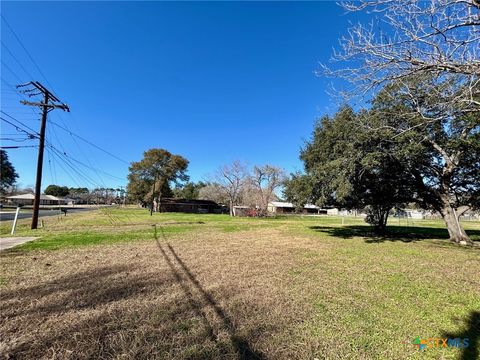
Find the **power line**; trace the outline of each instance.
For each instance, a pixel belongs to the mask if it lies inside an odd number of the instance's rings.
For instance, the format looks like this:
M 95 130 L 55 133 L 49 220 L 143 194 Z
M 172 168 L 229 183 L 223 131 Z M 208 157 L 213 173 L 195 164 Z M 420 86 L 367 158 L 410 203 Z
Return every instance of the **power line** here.
M 51 177 L 53 183 L 56 184 L 58 183 L 57 180 L 55 164 L 54 160 L 53 162 L 53 166 L 52 167 L 53 154 L 52 156 L 51 151 L 47 146 L 47 154 L 48 158 L 49 166 Z M 52 170 L 53 168 L 53 172 Z
M 97 173 L 102 173 L 114 179 L 120 180 L 124 180 L 124 179 L 99 169 L 97 169 L 90 165 L 90 166 L 66 154 L 68 153 L 66 151 L 60 143 L 61 150 L 57 149 L 50 141 L 47 141 L 47 146 L 54 150 L 59 154 L 83 166 L 88 169 Z M 38 138 L 38 133 L 33 134 L 24 129 L 17 125 L 2 117 L 0 118 L 4 121 L 10 124 L 19 130 L 27 134 L 31 138 Z M 22 125 L 28 129 L 34 132 L 34 130 L 29 127 L 13 117 L 2 110 L 0 110 L 3 114 Z M 89 181 L 96 185 L 102 185 L 94 181 Z M 60 142 L 57 137 L 57 141 Z
M 95 185 L 93 186 L 98 186 L 99 184 L 89 176 L 76 167 L 71 161 L 71 157 L 70 159 L 66 154 L 62 154 L 59 150 L 52 146 L 51 145 L 51 149 L 54 151 L 52 153 L 58 157 L 60 159 L 69 167 L 80 177 L 85 181 L 85 180 L 89 183 Z
M 54 87 L 50 84 L 48 80 L 42 71 L 25 46 L 16 33 L 7 21 L 3 15 L 1 15 L 2 20 L 3 20 L 9 29 L 16 39 L 28 56 L 37 69 L 51 89 L 55 91 Z M 30 78 L 33 79 L 33 77 Z
M 18 142 L 22 142 L 33 139 L 29 137 L 27 138 L 16 138 L 18 139 L 14 138 L 4 137 L 2 138 L 0 138 L 1 141 L 9 141 Z
M 74 176 L 72 176 L 70 172 L 65 169 L 63 165 L 59 162 L 58 163 L 59 167 L 63 170 L 64 173 L 68 175 L 71 179 L 77 186 L 77 187 L 81 187 L 83 185 L 80 185 L 80 184 Z M 60 159 L 58 160 L 64 161 L 62 158 L 57 155 L 53 153 L 53 151 L 51 152 L 52 158 L 54 161 L 56 156 Z M 48 147 L 47 148 L 48 150 Z
M 62 126 L 50 120 L 49 122 L 55 125 L 68 133 L 73 137 L 74 136 L 92 146 L 114 158 L 117 160 L 129 165 L 129 162 L 106 150 L 84 138 L 74 133 L 69 129 Z M 45 75 L 40 68 L 16 33 L 7 21 L 3 15 L 1 15 L 2 20 L 3 20 L 9 29 L 28 56 L 39 72 L 45 80 L 48 85 L 54 90 L 54 88 L 48 80 Z M 15 60 L 16 59 L 13 54 L 9 51 L 5 44 L 2 43 Z M 26 71 L 24 67 L 17 61 L 22 68 Z
M 56 184 L 56 182 L 53 176 L 51 160 L 51 155 L 49 150 L 48 147 L 46 149 L 48 165 L 49 169 L 50 177 L 52 183 L 55 184 Z
M 12 149 L 25 148 L 29 148 L 38 147 L 38 145 L 22 145 L 18 146 L 0 146 L 0 149 Z
M 49 122 L 56 126 L 68 133 L 72 136 L 74 136 L 92 146 L 118 160 L 124 163 L 129 165 L 130 163 L 127 161 L 119 157 L 104 149 L 84 138 L 72 132 L 68 129 L 57 123 L 53 121 Z
M 2 40 L 1 42 L 0 40 L 1 44 L 10 55 L 21 68 L 25 73 L 28 76 L 33 79 L 34 78 L 25 68 L 17 58 L 9 49 Z M 3 16 L 2 17 L 3 19 Z
M 0 110 L 0 112 L 4 114 L 6 116 L 20 124 L 31 131 L 38 136 L 39 134 L 34 130 L 27 125 L 10 115 L 4 111 L 2 110 Z
M 85 166 L 87 165 L 83 164 L 77 160 L 72 158 L 58 150 L 54 146 L 50 145 L 49 147 L 51 148 L 53 154 L 58 158 L 74 172 L 85 182 L 89 183 L 96 187 L 102 187 L 102 185 L 97 182 L 87 174 L 78 168 L 72 161 L 74 161 L 81 164 L 81 165 Z M 124 180 L 120 178 L 119 178 L 117 179 Z
M 103 180 L 92 164 L 88 156 L 86 156 L 84 152 L 78 142 L 77 139 L 73 136 L 71 132 L 70 131 L 70 136 L 73 141 L 79 150 L 82 155 L 86 160 L 88 164 L 95 172 L 96 173 L 97 177 L 104 186 L 106 187 L 106 185 L 103 181 Z M 66 128 L 70 130 L 67 125 L 66 124 Z
M 74 138 L 75 137 L 100 150 L 120 161 L 129 164 L 128 162 L 124 160 L 104 149 L 82 137 L 78 135 L 73 133 L 70 129 L 64 127 L 56 123 L 52 122 L 55 125 L 65 131 L 68 132 L 79 148 L 80 147 Z M 53 87 L 48 80 L 28 50 L 10 25 L 2 15 L 3 20 L 16 39 L 28 56 L 39 72 L 45 80 L 49 86 L 53 89 Z M 69 158 L 87 168 L 98 173 L 99 171 L 113 178 L 124 180 L 120 178 L 100 170 L 95 169 L 92 165 L 87 165 L 76 159 L 69 157 Z M 31 75 L 14 55 L 2 41 L 2 44 L 8 52 L 20 66 L 24 70 L 26 74 L 32 77 Z M 5 63 L 3 63 L 7 68 L 13 74 L 19 79 L 15 72 L 8 67 Z M 26 125 L 22 123 L 17 120 L 17 121 L 27 128 L 34 131 Z M 62 146 L 64 156 L 67 156 L 65 150 Z M 15 120 L 15 119 L 7 114 L 4 114 Z M 57 141 L 60 142 L 57 137 Z M 99 177 L 101 181 L 101 177 L 99 176 Z M 55 131 L 54 134 L 56 136 Z
M 30 136 L 37 138 L 38 138 L 38 134 L 33 134 L 13 123 L 1 116 L 0 115 L 0 119 L 5 122 L 9 124 L 14 127 L 17 131 L 23 132 Z
M 112 178 L 120 180 L 124 180 L 124 179 L 108 173 L 102 170 L 96 169 L 74 158 L 70 156 L 65 152 L 62 152 L 52 145 L 51 144 L 52 149 L 56 151 L 67 158 L 95 172 L 100 172 Z

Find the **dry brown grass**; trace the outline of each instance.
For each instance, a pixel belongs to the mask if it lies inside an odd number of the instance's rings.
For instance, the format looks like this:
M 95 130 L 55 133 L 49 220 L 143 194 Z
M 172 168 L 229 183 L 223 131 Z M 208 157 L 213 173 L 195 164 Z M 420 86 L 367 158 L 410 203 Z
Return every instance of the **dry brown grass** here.
M 200 240 L 197 234 L 175 238 L 160 238 L 156 241 L 107 246 L 65 250 L 60 252 L 37 252 L 33 255 L 10 254 L 2 260 L 3 269 L 9 274 L 17 274 L 10 278 L 8 288 L 1 293 L 2 344 L 0 350 L 3 357 L 24 358 L 120 358 L 125 359 L 152 358 L 286 358 L 295 357 L 295 348 L 282 343 L 282 333 L 288 337 L 288 330 L 306 316 L 305 308 L 288 294 L 288 264 L 294 264 L 294 254 L 289 238 L 281 241 L 275 229 L 261 232 L 225 234 L 204 234 Z M 203 246 L 190 246 L 200 241 Z
M 255 219 L 221 220 L 205 217 L 202 224 L 173 221 L 166 215 L 155 221 L 158 225 L 158 240 L 153 239 L 153 228 L 146 222 L 148 233 L 143 233 L 144 241 L 133 240 L 110 243 L 86 244 L 49 250 L 24 248 L 19 251 L 9 251 L 1 255 L 0 300 L 0 358 L 38 359 L 352 359 L 461 358 L 465 353 L 455 350 L 421 353 L 402 341 L 419 336 L 443 336 L 442 331 L 473 336 L 476 330 L 464 321 L 480 308 L 479 250 L 458 248 L 436 239 L 408 243 L 400 241 L 372 242 L 365 238 L 332 236 L 311 229 L 312 220 L 274 220 L 267 222 Z M 192 227 L 188 232 L 172 231 L 183 226 Z

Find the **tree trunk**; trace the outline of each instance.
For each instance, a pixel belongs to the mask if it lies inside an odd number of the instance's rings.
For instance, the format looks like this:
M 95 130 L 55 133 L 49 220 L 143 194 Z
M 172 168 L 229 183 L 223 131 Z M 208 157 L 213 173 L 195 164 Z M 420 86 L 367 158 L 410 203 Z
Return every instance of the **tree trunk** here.
M 448 205 L 440 212 L 445 222 L 449 235 L 449 239 L 453 242 L 460 245 L 473 245 L 473 241 L 467 235 L 460 223 L 459 218 L 462 213 L 457 212 L 452 206 Z
M 161 203 L 162 193 L 160 189 L 157 199 L 156 208 L 156 212 L 161 212 Z
M 230 216 L 234 217 L 232 216 L 234 216 L 233 206 L 233 202 L 234 201 L 230 200 Z
M 150 211 L 150 215 L 153 216 L 153 214 L 155 203 L 155 186 L 156 178 L 153 182 L 152 194 L 151 201 Z
M 375 232 L 379 234 L 383 234 L 386 232 L 386 228 L 389 212 L 392 209 L 389 207 L 385 207 L 377 205 L 373 205 L 367 212 L 367 216 L 365 221 L 373 226 Z
M 375 232 L 379 233 L 380 234 L 384 234 L 386 231 L 386 226 L 390 209 L 379 209 L 378 212 L 378 221 L 374 228 L 375 228 Z

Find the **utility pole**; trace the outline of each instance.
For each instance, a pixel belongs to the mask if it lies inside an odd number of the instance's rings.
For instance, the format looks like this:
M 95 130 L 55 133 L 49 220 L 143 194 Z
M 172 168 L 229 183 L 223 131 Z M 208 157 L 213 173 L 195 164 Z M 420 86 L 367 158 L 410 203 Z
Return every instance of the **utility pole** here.
M 43 85 L 36 81 L 32 81 L 26 84 L 18 85 L 17 88 L 30 86 L 30 88 L 22 91 L 30 97 L 39 95 L 43 95 L 43 102 L 39 103 L 22 100 L 21 103 L 25 105 L 38 107 L 42 109 L 41 125 L 39 135 L 39 148 L 37 166 L 35 190 L 35 197 L 33 207 L 33 214 L 32 218 L 31 229 L 37 229 L 38 223 L 40 199 L 41 199 L 41 187 L 43 164 L 45 141 L 45 132 L 48 112 L 57 108 L 61 109 L 68 112 L 70 111 L 68 106 L 63 103 L 46 88 Z

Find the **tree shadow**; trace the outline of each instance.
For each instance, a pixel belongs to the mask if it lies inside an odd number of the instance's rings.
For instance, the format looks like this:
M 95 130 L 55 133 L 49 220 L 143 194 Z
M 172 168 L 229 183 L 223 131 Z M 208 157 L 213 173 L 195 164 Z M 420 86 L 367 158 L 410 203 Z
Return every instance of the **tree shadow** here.
M 74 271 L 70 274 L 29 286 L 4 289 L 0 292 L 0 331 L 2 335 L 2 345 L 0 349 L 0 358 L 20 358 L 25 359 L 48 358 L 68 358 L 74 357 L 83 359 L 120 357 L 128 359 L 147 358 L 180 358 L 212 359 L 221 358 L 264 359 L 263 355 L 253 350 L 246 338 L 252 339 L 262 325 L 256 326 L 243 337 L 239 335 L 233 319 L 222 308 L 214 297 L 204 289 L 192 272 L 170 244 L 163 246 L 157 243 L 167 263 L 162 262 L 158 269 L 154 262 L 146 267 L 141 262 L 107 266 L 95 266 L 85 271 Z M 221 321 L 209 321 L 205 307 L 211 308 Z M 228 339 L 217 337 L 220 330 L 228 332 Z M 228 300 L 228 291 L 221 296 Z M 178 285 L 183 291 L 179 292 Z
M 318 226 L 309 226 L 308 228 L 317 232 L 325 233 L 335 237 L 346 239 L 357 237 L 363 237 L 366 243 L 381 243 L 387 241 L 399 241 L 407 243 L 409 242 L 427 240 L 448 240 L 449 238 L 447 229 L 428 227 L 412 227 L 388 226 L 386 232 L 383 234 L 379 234 L 374 232 L 372 227 L 364 225 L 349 225 L 347 226 L 338 227 Z M 480 230 L 465 230 L 474 242 L 480 243 Z
M 39 315 L 51 316 L 56 313 L 93 308 L 116 301 L 130 298 L 149 291 L 158 286 L 167 286 L 173 283 L 173 279 L 167 279 L 153 278 L 145 274 L 141 275 L 129 276 L 130 272 L 134 270 L 131 266 L 123 265 L 117 265 L 98 268 L 61 277 L 49 282 L 27 288 L 20 291 L 2 291 L 0 299 L 4 311 L 8 311 L 11 318 L 32 313 Z M 35 306 L 16 306 L 26 299 L 36 299 Z
M 465 329 L 456 333 L 445 332 L 443 336 L 453 339 L 458 338 L 463 339 L 467 338 L 469 341 L 469 346 L 462 348 L 459 360 L 476 360 L 480 358 L 480 311 L 472 311 L 467 319 Z
M 213 332 L 212 326 L 202 309 L 204 303 L 211 307 L 222 323 L 222 327 L 229 335 L 232 344 L 239 355 L 240 359 L 265 359 L 263 354 L 252 349 L 248 341 L 243 337 L 238 335 L 238 332 L 233 320 L 224 310 L 210 293 L 205 290 L 196 277 L 180 257 L 172 246 L 167 241 L 166 246 L 173 258 L 183 271 L 183 274 L 177 270 L 172 260 L 169 256 L 157 238 L 156 242 L 159 249 L 170 268 L 175 278 L 184 291 L 188 301 L 195 310 L 197 314 L 201 316 L 206 327 L 210 337 L 215 341 L 216 338 Z M 193 286 L 200 294 L 202 299 L 196 299 L 189 287 Z M 163 237 L 165 240 L 165 235 L 162 228 L 160 228 Z M 186 275 L 186 280 L 183 275 Z

